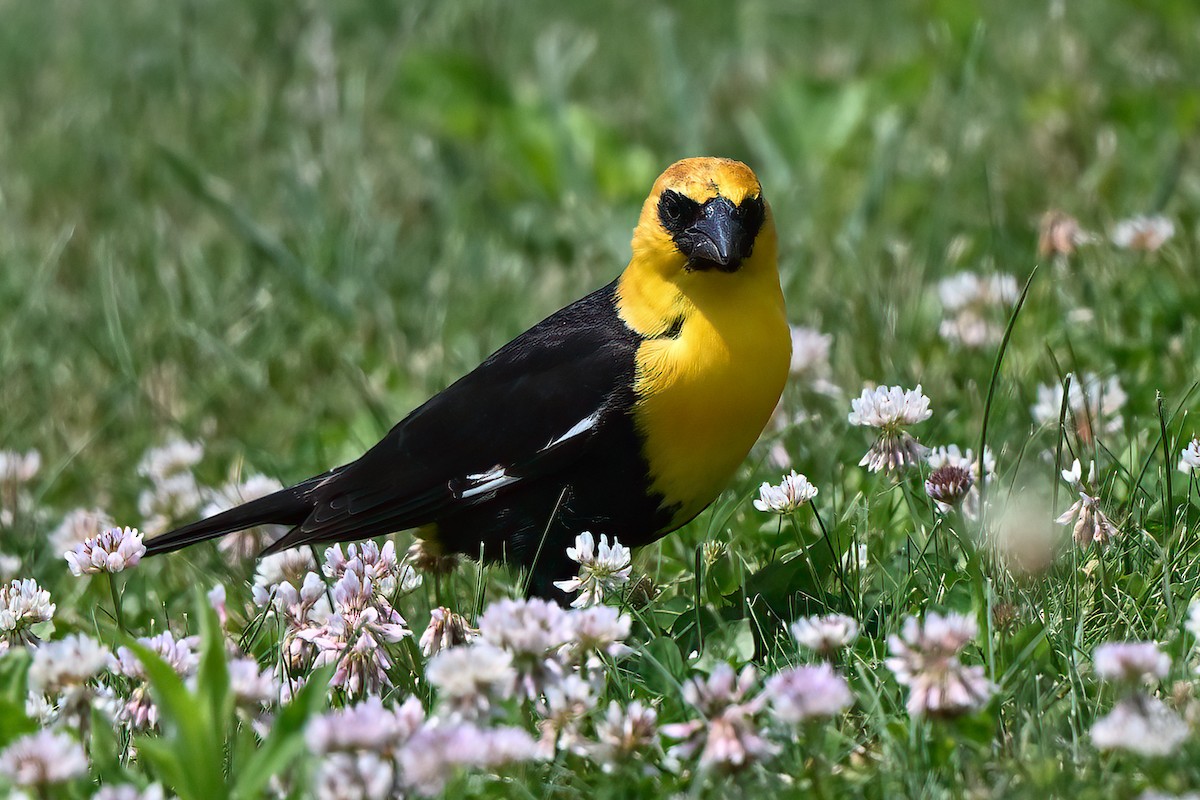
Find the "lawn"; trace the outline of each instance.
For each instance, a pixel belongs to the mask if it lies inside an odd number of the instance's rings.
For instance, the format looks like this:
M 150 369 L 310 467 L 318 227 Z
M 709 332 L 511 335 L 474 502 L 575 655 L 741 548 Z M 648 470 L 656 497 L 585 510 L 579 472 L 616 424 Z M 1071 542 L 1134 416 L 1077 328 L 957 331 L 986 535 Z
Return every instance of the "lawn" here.
M 1200 170 L 1200 11 L 1192 1 L 791 3 L 299 3 L 220 0 L 110 4 L 0 0 L 0 752 L 0 790 L 37 798 L 385 797 L 395 793 L 457 797 L 1172 797 L 1200 791 L 1200 607 L 1200 420 Z M 414 563 L 407 531 L 352 552 L 313 550 L 258 565 L 247 537 L 138 563 L 131 542 L 97 574 L 74 575 L 63 552 L 112 524 L 150 533 L 357 457 L 405 414 L 545 315 L 613 279 L 625 265 L 639 208 L 659 171 L 690 154 L 737 157 L 756 169 L 780 231 L 780 275 L 795 331 L 792 378 L 773 423 L 719 501 L 684 529 L 640 551 L 595 607 L 567 610 L 520 602 L 526 576 L 499 566 Z M 874 388 L 913 390 L 884 431 L 914 463 L 873 471 L 860 463 L 877 438 Z M 792 469 L 818 491 L 769 502 Z

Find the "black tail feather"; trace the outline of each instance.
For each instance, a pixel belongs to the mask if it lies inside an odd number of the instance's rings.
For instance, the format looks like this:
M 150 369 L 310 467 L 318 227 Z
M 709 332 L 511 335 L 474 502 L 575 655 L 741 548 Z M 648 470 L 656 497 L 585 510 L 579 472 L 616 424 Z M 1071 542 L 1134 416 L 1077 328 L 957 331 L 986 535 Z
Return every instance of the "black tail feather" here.
M 201 520 L 160 535 L 146 541 L 146 555 L 151 556 L 170 552 L 230 533 L 265 524 L 299 525 L 312 511 L 311 502 L 307 498 L 307 491 L 318 478 L 314 478 Z

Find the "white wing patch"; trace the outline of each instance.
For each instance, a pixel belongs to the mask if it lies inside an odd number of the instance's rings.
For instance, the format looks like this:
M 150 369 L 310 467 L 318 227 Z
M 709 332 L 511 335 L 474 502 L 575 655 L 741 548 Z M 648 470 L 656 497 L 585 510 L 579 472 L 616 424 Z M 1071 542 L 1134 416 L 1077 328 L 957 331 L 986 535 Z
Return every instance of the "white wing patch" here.
M 497 465 L 485 472 L 469 474 L 464 478 L 468 488 L 457 494 L 458 498 L 464 500 L 494 492 L 504 487 L 520 481 L 522 477 L 509 474 L 505 466 Z M 602 408 L 576 423 L 566 432 L 547 443 L 539 452 L 545 452 L 571 439 L 586 433 L 596 428 L 601 418 Z
M 599 422 L 602 410 L 598 410 L 578 422 L 565 433 L 549 442 L 541 451 L 544 451 L 556 446 L 570 439 L 582 434 L 595 428 Z
M 518 481 L 519 477 L 508 475 L 503 466 L 497 466 L 486 472 L 466 475 L 467 480 L 473 484 L 470 489 L 465 490 L 460 496 L 463 500 L 495 490 Z

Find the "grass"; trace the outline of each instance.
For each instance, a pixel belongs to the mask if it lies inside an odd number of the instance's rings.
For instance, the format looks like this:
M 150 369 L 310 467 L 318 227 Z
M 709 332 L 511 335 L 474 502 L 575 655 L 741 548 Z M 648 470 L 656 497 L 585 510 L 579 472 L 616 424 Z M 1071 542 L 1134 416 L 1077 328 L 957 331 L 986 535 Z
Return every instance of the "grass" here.
M 782 526 L 750 508 L 754 487 L 779 475 L 761 447 L 712 511 L 636 557 L 635 568 L 663 589 L 638 624 L 637 653 L 610 691 L 661 699 L 663 721 L 682 717 L 681 680 L 722 660 L 772 670 L 797 659 L 781 624 L 804 612 L 853 611 L 865 633 L 840 665 L 859 697 L 854 712 L 763 768 L 707 785 L 668 777 L 651 787 L 632 769 L 611 778 L 571 757 L 471 790 L 508 795 L 814 791 L 816 774 L 830 796 L 1120 796 L 1200 789 L 1195 736 L 1175 758 L 1155 760 L 1097 753 L 1086 732 L 1113 699 L 1090 675 L 1092 648 L 1104 639 L 1159 639 L 1175 659 L 1173 680 L 1193 686 L 1191 643 L 1179 626 L 1200 585 L 1196 484 L 1174 466 L 1193 435 L 1200 365 L 1196 132 L 1200 111 L 1200 16 L 1188 0 L 1135 3 L 704 3 L 564 9 L 559 3 L 158 3 L 135 0 L 118 15 L 97 4 L 0 3 L 0 308 L 0 446 L 43 453 L 31 507 L 0 540 L 56 598 L 58 628 L 113 632 L 105 587 L 71 579 L 44 539 L 66 509 L 95 505 L 137 525 L 138 459 L 173 434 L 203 441 L 202 484 L 256 471 L 290 482 L 355 457 L 416 405 L 532 323 L 618 274 L 641 200 L 657 172 L 682 155 L 721 154 L 747 160 L 761 176 L 780 228 L 782 277 L 792 320 L 833 334 L 832 373 L 840 398 L 789 388 L 789 403 L 807 416 L 781 435 L 793 464 L 816 483 L 825 541 L 807 510 Z M 985 433 L 1000 473 L 990 488 L 993 527 L 1013 508 L 1037 507 L 1044 526 L 1074 499 L 1055 477 L 1075 456 L 1098 461 L 1104 504 L 1124 534 L 1106 551 L 1070 549 L 1039 578 L 1016 580 L 974 549 L 975 524 L 934 514 L 916 478 L 897 484 L 856 466 L 870 440 L 846 422 L 849 400 L 865 383 L 923 384 L 935 416 L 916 430 L 923 443 L 978 447 Z M 1001 689 L 985 712 L 951 724 L 911 720 L 882 659 L 900 619 L 929 608 L 974 612 L 985 630 L 972 654 Z M 1005 352 L 958 348 L 939 338 L 938 280 L 961 270 L 1032 277 Z M 131 631 L 181 624 L 193 607 L 188 585 L 226 582 L 233 605 L 249 599 L 250 562 L 229 573 L 211 550 L 142 566 L 125 581 L 121 604 Z M 1099 232 L 1132 213 L 1162 212 L 1177 222 L 1177 236 L 1153 256 L 1097 244 L 1058 264 L 1036 257 L 1037 221 L 1047 208 L 1063 208 Z M 1060 383 L 1068 372 L 1117 376 L 1129 395 L 1118 428 L 1089 440 L 1032 421 L 1037 385 Z M 406 600 L 401 612 L 418 627 L 435 599 L 463 611 L 516 590 L 521 576 L 471 568 Z M 843 551 L 866 542 L 872 565 L 848 586 L 830 576 Z M 1015 613 L 1015 623 L 993 626 L 998 605 Z M 708 542 L 725 542 L 727 552 L 706 559 Z

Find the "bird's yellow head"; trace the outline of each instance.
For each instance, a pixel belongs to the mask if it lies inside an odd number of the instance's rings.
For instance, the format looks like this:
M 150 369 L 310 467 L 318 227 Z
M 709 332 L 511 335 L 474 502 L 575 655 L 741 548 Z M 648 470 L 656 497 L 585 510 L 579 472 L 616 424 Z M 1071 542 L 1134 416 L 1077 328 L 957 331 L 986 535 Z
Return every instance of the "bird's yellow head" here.
M 681 303 L 706 304 L 703 299 L 728 297 L 728 292 L 754 285 L 773 296 L 779 295 L 776 234 L 771 212 L 763 197 L 760 182 L 748 166 L 732 159 L 704 157 L 680 160 L 658 177 L 644 205 L 632 241 L 633 257 L 620 283 L 623 317 L 638 330 L 647 332 L 655 327 L 653 318 L 673 314 Z

